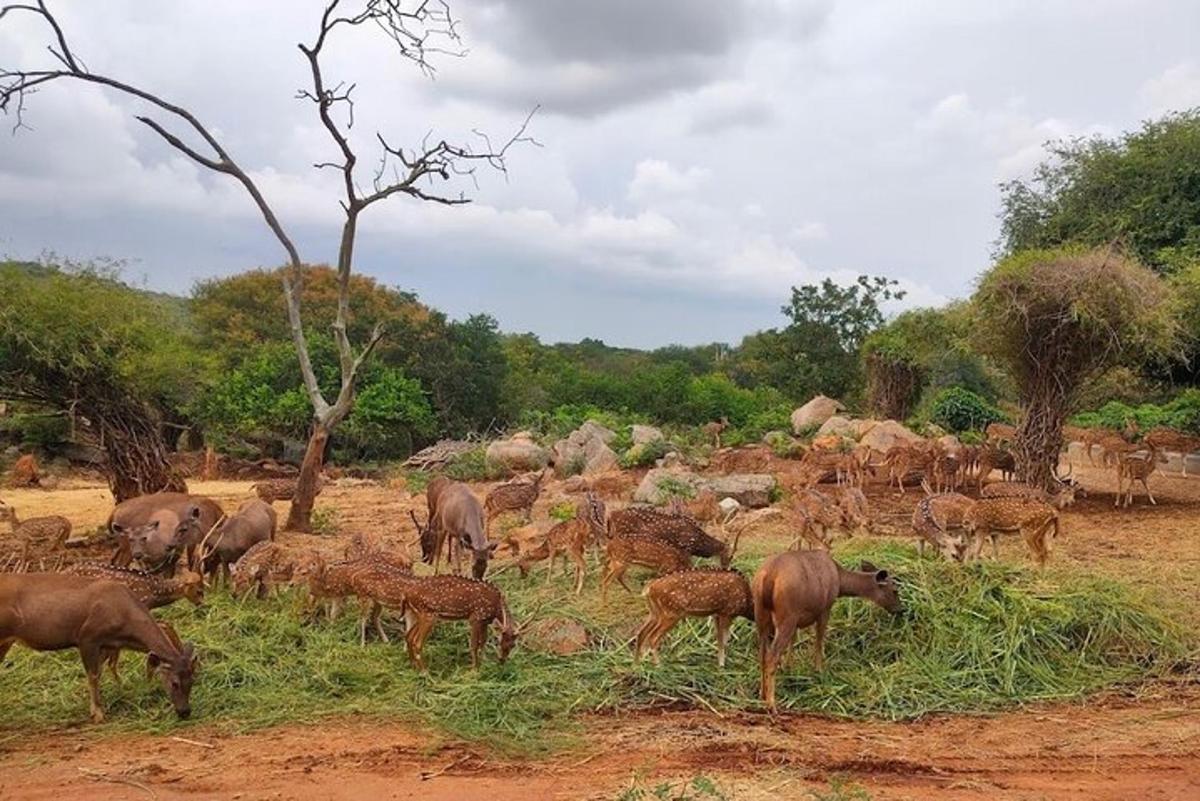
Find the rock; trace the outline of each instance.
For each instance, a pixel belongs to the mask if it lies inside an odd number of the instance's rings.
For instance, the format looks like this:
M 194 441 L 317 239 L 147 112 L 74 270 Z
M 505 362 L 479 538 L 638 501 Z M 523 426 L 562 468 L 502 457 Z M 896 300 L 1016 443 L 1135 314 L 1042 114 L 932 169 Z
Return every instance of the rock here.
M 838 412 L 844 410 L 842 404 L 835 400 L 819 394 L 803 406 L 795 410 L 791 416 L 791 421 L 793 432 L 799 435 L 809 428 L 821 425 Z
M 842 436 L 835 434 L 827 434 L 825 435 L 816 437 L 811 444 L 812 450 L 825 451 L 838 451 L 842 449 L 843 444 L 846 440 Z
M 600 424 L 592 420 L 588 420 L 579 427 L 574 434 L 580 434 L 584 440 L 595 438 L 599 439 L 605 444 L 611 443 L 616 437 L 616 433 Z
M 618 455 L 599 437 L 592 437 L 583 448 L 584 463 L 583 474 L 587 476 L 608 472 L 619 467 Z
M 938 444 L 948 453 L 956 453 L 962 449 L 962 444 L 956 436 L 948 434 L 939 437 L 937 440 Z
M 730 498 L 747 507 L 756 508 L 768 506 L 777 485 L 775 478 L 768 474 L 734 474 L 723 476 L 703 477 L 685 470 L 671 469 L 655 469 L 648 472 L 634 493 L 633 501 L 644 503 L 660 504 L 679 492 L 664 492 L 663 484 L 676 489 L 684 489 L 693 496 L 705 490 L 710 491 L 719 501 Z
M 486 451 L 486 460 L 491 465 L 501 467 L 511 472 L 534 471 L 545 468 L 549 459 L 549 453 L 530 438 L 522 437 L 505 440 L 496 440 L 489 444 Z
M 873 450 L 885 454 L 898 444 L 910 444 L 922 441 L 921 437 L 894 420 L 881 421 L 871 428 L 860 440 L 860 444 L 869 446 Z
M 536 621 L 522 636 L 522 646 L 532 650 L 564 656 L 582 652 L 589 647 L 590 637 L 586 629 L 577 621 L 567 618 L 550 617 Z
M 588 483 L 586 479 L 578 475 L 567 478 L 562 485 L 562 491 L 568 494 L 579 494 L 588 491 Z
M 660 468 L 678 468 L 683 466 L 683 460 L 682 455 L 675 451 L 671 451 L 666 454 L 656 462 L 656 466 Z
M 791 441 L 791 436 L 787 432 L 776 430 L 772 430 L 764 434 L 761 441 L 765 444 L 773 448 L 782 446 Z
M 845 416 L 835 415 L 826 420 L 816 432 L 816 437 L 822 437 L 830 435 L 841 437 L 854 437 L 854 428 L 853 421 Z
M 728 519 L 738 512 L 742 508 L 740 503 L 732 497 L 728 497 L 723 499 L 718 503 L 723 519 Z
M 633 445 L 644 445 L 656 441 L 662 440 L 665 438 L 661 431 L 655 427 L 646 425 L 634 424 L 631 428 L 631 437 Z

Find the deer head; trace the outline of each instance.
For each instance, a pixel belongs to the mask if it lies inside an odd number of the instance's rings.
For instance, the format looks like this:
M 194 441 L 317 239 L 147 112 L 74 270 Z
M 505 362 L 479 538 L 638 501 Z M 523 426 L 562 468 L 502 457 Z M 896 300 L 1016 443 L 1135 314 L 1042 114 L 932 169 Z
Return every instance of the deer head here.
M 191 644 L 182 642 L 173 628 L 169 623 L 161 623 L 160 627 L 173 653 L 158 653 L 152 650 L 147 656 L 147 677 L 157 674 L 172 702 L 178 717 L 185 719 L 191 715 L 190 696 L 198 659 Z

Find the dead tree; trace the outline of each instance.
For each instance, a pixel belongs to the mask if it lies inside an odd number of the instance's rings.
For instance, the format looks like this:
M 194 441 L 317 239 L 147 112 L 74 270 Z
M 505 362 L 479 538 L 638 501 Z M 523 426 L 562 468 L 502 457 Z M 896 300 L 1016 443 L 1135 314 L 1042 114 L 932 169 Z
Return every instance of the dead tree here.
M 393 43 L 400 57 L 430 75 L 434 70 L 427 57 L 435 53 L 458 55 L 459 37 L 448 4 L 429 0 L 361 0 L 353 3 L 331 0 L 324 8 L 313 43 L 298 45 L 310 68 L 311 84 L 297 91 L 297 98 L 311 102 L 338 155 L 333 159 L 316 163 L 313 167 L 341 172 L 344 195 L 339 203 L 345 214 L 338 251 L 338 301 L 333 333 L 339 358 L 340 388 L 331 403 L 320 390 L 311 360 L 301 318 L 302 265 L 298 249 L 255 182 L 193 112 L 138 86 L 89 69 L 70 47 L 66 34 L 43 0 L 32 3 L 12 3 L 0 7 L 0 20 L 10 14 L 33 14 L 44 21 L 54 36 L 47 49 L 55 63 L 51 69 L 0 68 L 0 110 L 13 115 L 19 130 L 27 99 L 39 88 L 54 81 L 71 80 L 103 86 L 149 105 L 152 115 L 134 116 L 175 149 L 208 170 L 230 176 L 242 185 L 287 256 L 283 284 L 290 330 L 313 413 L 312 427 L 286 529 L 308 530 L 316 487 L 330 433 L 353 409 L 356 376 L 384 334 L 379 326 L 357 352 L 348 339 L 349 291 L 359 216 L 370 206 L 396 195 L 453 206 L 470 202 L 462 193 L 447 192 L 445 187 L 461 178 L 472 178 L 478 164 L 506 172 L 505 155 L 514 144 L 534 141 L 524 134 L 530 117 L 499 147 L 477 131 L 481 146 L 425 140 L 413 150 L 391 145 L 381 132 L 375 135 L 380 151 L 370 190 L 360 188 L 356 173 L 359 160 L 348 136 L 354 120 L 353 84 L 327 82 L 322 70 L 322 58 L 338 31 L 366 26 L 377 29 Z M 172 123 L 188 132 L 193 144 L 167 128 Z

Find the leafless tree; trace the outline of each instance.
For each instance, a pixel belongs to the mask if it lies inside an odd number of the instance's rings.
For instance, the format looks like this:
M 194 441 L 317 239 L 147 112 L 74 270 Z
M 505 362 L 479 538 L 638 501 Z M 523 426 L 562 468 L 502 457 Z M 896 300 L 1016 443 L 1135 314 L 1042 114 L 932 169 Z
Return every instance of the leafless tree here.
M 0 68 L 0 109 L 15 119 L 14 131 L 21 129 L 27 101 L 40 87 L 56 81 L 73 80 L 105 87 L 144 103 L 149 112 L 135 117 L 175 149 L 206 169 L 230 176 L 242 185 L 287 256 L 283 284 L 289 323 L 306 391 L 314 409 L 313 426 L 286 528 L 307 531 L 325 447 L 332 431 L 353 409 L 356 376 L 384 333 L 379 326 L 357 351 L 348 338 L 349 291 L 359 216 L 369 207 L 395 195 L 448 205 L 469 203 L 467 196 L 449 189 L 461 178 L 471 179 L 479 166 L 506 172 L 506 155 L 515 144 L 534 141 L 526 135 L 528 116 L 512 136 L 497 145 L 476 130 L 477 146 L 426 139 L 411 150 L 392 145 L 381 132 L 375 135 L 380 150 L 369 188 L 361 188 L 358 177 L 359 159 L 349 137 L 354 120 L 353 84 L 328 82 L 322 70 L 322 59 L 335 36 L 354 28 L 371 28 L 388 38 L 399 56 L 427 74 L 434 72 L 428 56 L 437 53 L 462 55 L 456 22 L 447 3 L 434 0 L 329 0 L 321 16 L 314 40 L 297 45 L 310 67 L 311 84 L 297 91 L 297 97 L 311 103 L 337 152 L 336 158 L 314 164 L 315 169 L 330 169 L 341 173 L 343 222 L 337 260 L 339 285 L 337 313 L 333 328 L 340 368 L 340 389 L 331 403 L 321 391 L 312 365 L 301 319 L 303 263 L 291 237 L 250 175 L 237 163 L 215 135 L 192 111 L 131 83 L 91 71 L 70 46 L 64 30 L 43 0 L 32 3 L 12 3 L 0 7 L 0 21 L 13 14 L 33 14 L 46 24 L 54 40 L 46 48 L 53 61 L 50 69 Z

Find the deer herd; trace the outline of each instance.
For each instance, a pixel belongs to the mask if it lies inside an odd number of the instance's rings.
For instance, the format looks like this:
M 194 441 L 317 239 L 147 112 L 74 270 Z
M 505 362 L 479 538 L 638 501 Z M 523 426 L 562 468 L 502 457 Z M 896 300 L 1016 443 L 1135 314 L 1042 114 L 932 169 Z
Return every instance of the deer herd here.
M 636 661 L 649 652 L 657 665 L 665 636 L 685 617 L 713 617 L 718 666 L 724 667 L 731 625 L 740 616 L 753 622 L 757 633 L 761 696 L 768 709 L 775 709 L 775 675 L 799 628 L 815 627 L 813 665 L 821 670 L 830 612 L 839 597 L 858 596 L 896 613 L 901 603 L 895 576 L 866 562 L 854 570 L 841 566 L 828 554 L 836 532 L 859 533 L 878 527 L 863 489 L 869 476 L 881 477 L 899 496 L 921 487 L 910 521 L 919 546 L 956 563 L 976 560 L 1002 534 L 1019 534 L 1037 565 L 1043 565 L 1061 528 L 1061 515 L 1081 490 L 1069 474 L 1056 478 L 1051 490 L 1013 482 L 1012 428 L 993 424 L 979 447 L 926 440 L 899 444 L 882 454 L 861 447 L 849 450 L 812 448 L 803 455 L 788 504 L 794 537 L 787 549 L 766 559 L 751 579 L 731 567 L 742 534 L 725 535 L 732 514 L 710 491 L 666 508 L 632 505 L 609 510 L 598 492 L 586 490 L 569 518 L 554 523 L 531 545 L 506 537 L 510 559 L 497 571 L 491 565 L 502 542 L 491 537 L 497 517 L 515 513 L 528 524 L 545 486 L 547 470 L 494 486 L 482 500 L 464 483 L 438 475 L 425 488 L 426 518 L 409 509 L 426 572 L 418 575 L 408 552 L 386 548 L 377 537 L 355 534 L 338 557 L 277 542 L 275 501 L 292 497 L 295 488 L 286 481 L 261 482 L 231 516 L 213 499 L 182 493 L 153 493 L 117 504 L 104 527 L 114 546 L 110 561 L 77 563 L 57 572 L 0 573 L 0 663 L 17 641 L 38 652 L 78 648 L 85 668 L 93 721 L 102 720 L 100 669 L 108 663 L 114 674 L 121 649 L 146 653 L 148 670 L 159 677 L 180 717 L 190 714 L 190 693 L 198 662 L 196 651 L 149 611 L 185 599 L 198 606 L 220 584 L 239 597 L 263 599 L 289 586 L 304 588 L 303 616 L 313 623 L 337 618 L 349 601 L 357 601 L 359 644 L 374 636 L 388 643 L 384 613 L 403 616 L 405 647 L 414 669 L 427 671 L 422 647 L 439 621 L 466 622 L 471 666 L 478 668 L 492 626 L 499 632 L 499 661 L 505 661 L 522 631 L 502 591 L 484 576 L 516 566 L 523 578 L 541 561 L 551 583 L 559 557 L 573 564 L 572 591 L 578 596 L 585 588 L 590 556 L 602 566 L 598 584 L 603 604 L 614 582 L 632 593 L 626 574 L 634 566 L 655 574 L 642 591 L 650 614 L 632 639 Z M 1152 430 L 1138 442 L 1080 429 L 1065 434 L 1083 443 L 1092 464 L 1095 446 L 1118 477 L 1117 505 L 1130 505 L 1139 482 L 1152 504 L 1148 481 L 1166 448 L 1193 450 L 1200 442 Z M 0 501 L 0 520 L 8 520 L 21 547 L 17 561 L 28 566 L 36 554 L 61 550 L 72 528 L 62 516 L 19 520 L 16 510 Z M 704 429 L 716 442 L 727 423 Z M 710 534 L 704 523 L 711 523 L 723 536 Z

